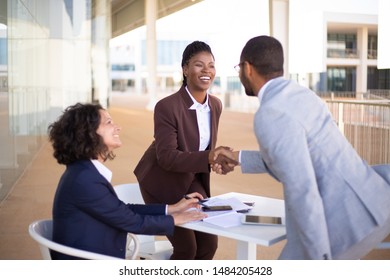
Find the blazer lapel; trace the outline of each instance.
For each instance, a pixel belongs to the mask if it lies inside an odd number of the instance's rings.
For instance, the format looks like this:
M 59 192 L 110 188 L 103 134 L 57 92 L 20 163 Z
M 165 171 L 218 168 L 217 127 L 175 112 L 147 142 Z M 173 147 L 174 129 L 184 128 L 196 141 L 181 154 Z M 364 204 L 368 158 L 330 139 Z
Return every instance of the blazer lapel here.
M 200 144 L 199 141 L 199 132 L 197 120 L 196 110 L 193 110 L 189 108 L 193 105 L 193 102 L 191 98 L 186 90 L 184 86 L 182 86 L 178 93 L 181 97 L 185 105 L 184 104 L 186 111 L 186 116 L 189 120 L 185 122 L 189 130 L 193 132 L 197 135 L 196 139 L 189 139 L 190 142 L 194 144 L 194 148 L 195 146 L 197 150 L 198 149 Z
M 216 116 L 219 116 L 219 109 L 211 96 L 209 96 L 210 117 L 210 122 L 211 130 L 210 135 L 210 142 L 208 150 L 209 149 L 214 149 L 216 145 L 217 138 L 217 134 L 219 118 Z

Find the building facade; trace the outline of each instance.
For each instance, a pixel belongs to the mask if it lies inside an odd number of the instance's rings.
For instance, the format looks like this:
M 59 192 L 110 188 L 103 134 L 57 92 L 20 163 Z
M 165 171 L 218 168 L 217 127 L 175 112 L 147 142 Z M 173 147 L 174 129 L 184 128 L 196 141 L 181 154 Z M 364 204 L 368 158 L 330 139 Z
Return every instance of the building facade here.
M 274 0 L 268 1 L 247 2 L 245 8 L 235 7 L 235 23 L 231 24 L 232 16 L 222 17 L 215 23 L 210 20 L 209 26 L 216 24 L 216 28 L 203 29 L 201 34 L 197 31 L 199 26 L 192 27 L 186 25 L 188 32 L 179 32 L 170 25 L 160 26 L 157 35 L 157 89 L 161 92 L 171 93 L 180 86 L 181 80 L 180 56 L 186 45 L 192 40 L 200 38 L 210 44 L 216 57 L 217 75 L 212 92 L 218 94 L 224 99 L 226 107 L 239 110 L 244 109 L 254 110 L 258 105 L 250 101 L 244 105 L 241 96 L 245 94 L 237 75 L 233 69 L 234 61 L 230 65 L 222 62 L 230 61 L 233 56 L 238 61 L 240 49 L 232 46 L 243 31 L 248 33 L 246 40 L 252 35 L 271 34 L 281 41 L 285 50 L 285 68 L 286 76 L 312 89 L 322 96 L 339 96 L 361 98 L 369 93 L 373 94 L 388 95 L 390 88 L 390 69 L 377 69 L 378 61 L 378 1 L 363 0 L 359 1 L 347 1 Z M 125 45 L 116 45 L 111 48 L 113 89 L 135 93 L 147 93 L 147 78 L 145 38 L 145 30 L 134 30 L 129 40 L 125 40 Z M 187 22 L 194 22 L 201 11 L 213 10 L 218 3 L 222 4 L 221 0 L 205 1 L 187 9 L 194 11 L 186 13 Z M 267 19 L 266 23 L 259 21 L 259 25 L 254 25 L 253 20 L 247 21 L 245 17 L 239 17 L 246 12 L 255 11 L 258 17 Z M 268 12 L 271 1 L 273 5 L 273 22 Z M 181 22 L 182 18 L 172 14 L 172 21 Z M 118 63 L 134 65 L 132 67 L 119 68 Z M 226 11 L 230 11 L 231 2 L 225 4 Z M 224 26 L 230 31 L 228 33 L 220 26 Z M 239 46 L 244 46 L 245 40 Z
M 380 93 L 390 89 L 390 69 L 377 69 L 378 33 L 377 26 L 372 27 L 359 27 L 351 29 L 329 28 L 327 34 L 327 69 L 326 76 L 327 80 L 325 84 L 327 91 L 336 92 L 355 92 L 360 93 L 375 92 Z

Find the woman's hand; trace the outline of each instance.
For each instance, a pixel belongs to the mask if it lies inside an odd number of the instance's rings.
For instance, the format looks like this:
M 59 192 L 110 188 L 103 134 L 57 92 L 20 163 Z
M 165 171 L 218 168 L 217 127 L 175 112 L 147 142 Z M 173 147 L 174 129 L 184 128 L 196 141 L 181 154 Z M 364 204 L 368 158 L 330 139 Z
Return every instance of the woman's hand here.
M 196 192 L 193 193 L 189 194 L 188 193 L 185 197 L 175 204 L 172 205 L 168 205 L 168 214 L 170 215 L 174 215 L 172 214 L 183 212 L 191 208 L 194 208 L 199 209 L 200 207 L 201 206 L 197 203 L 204 198 L 203 197 L 202 195 Z
M 208 215 L 203 212 L 196 210 L 189 210 L 191 211 L 179 212 L 181 213 L 176 213 L 172 215 L 174 219 L 174 224 L 177 225 L 183 224 L 189 222 L 201 220 L 207 217 L 207 216 Z
M 195 193 L 188 194 L 182 199 L 177 203 L 172 205 L 168 205 L 168 214 L 173 216 L 174 220 L 174 224 L 177 225 L 183 224 L 188 222 L 201 220 L 208 216 L 204 213 L 198 210 L 201 206 L 198 202 L 204 198 L 200 193 L 194 192 Z M 186 211 L 191 208 L 195 208 L 195 210 Z

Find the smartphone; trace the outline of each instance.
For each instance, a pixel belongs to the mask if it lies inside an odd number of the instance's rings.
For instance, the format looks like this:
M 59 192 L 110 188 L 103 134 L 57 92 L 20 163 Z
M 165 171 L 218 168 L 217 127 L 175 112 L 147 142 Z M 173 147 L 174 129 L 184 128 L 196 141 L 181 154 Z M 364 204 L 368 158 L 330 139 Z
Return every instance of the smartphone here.
M 269 216 L 251 215 L 247 214 L 249 215 L 243 215 L 242 219 L 242 223 L 246 224 L 263 225 L 282 225 L 282 219 L 281 217 Z
M 206 212 L 209 211 L 225 211 L 232 210 L 232 207 L 228 205 L 224 206 L 204 206 L 203 205 L 202 210 Z
M 245 204 L 250 207 L 253 207 L 255 204 L 255 202 L 242 202 Z

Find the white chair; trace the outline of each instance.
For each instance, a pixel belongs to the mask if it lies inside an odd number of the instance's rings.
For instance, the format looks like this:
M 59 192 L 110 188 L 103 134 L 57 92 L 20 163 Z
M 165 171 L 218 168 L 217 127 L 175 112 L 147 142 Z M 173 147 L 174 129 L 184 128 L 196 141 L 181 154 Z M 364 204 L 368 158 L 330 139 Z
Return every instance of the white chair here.
M 142 259 L 161 260 L 165 260 L 169 259 L 173 252 L 173 248 L 171 244 L 168 240 L 156 240 L 154 235 L 144 235 L 136 234 L 140 242 L 140 247 L 138 252 L 138 256 Z M 114 186 L 114 189 L 118 196 L 124 203 L 139 204 L 145 204 L 140 191 L 138 183 L 132 183 L 130 184 L 122 184 Z M 131 245 L 129 249 L 132 249 Z
M 32 238 L 39 244 L 41 254 L 44 260 L 51 260 L 50 249 L 61 253 L 85 259 L 96 260 L 120 260 L 122 259 L 106 255 L 95 253 L 74 248 L 57 243 L 52 240 L 52 220 L 39 220 L 35 221 L 29 225 L 29 233 Z M 130 259 L 135 259 L 138 253 L 139 246 L 139 242 L 136 236 L 135 235 L 131 236 L 127 236 L 133 238 L 133 253 Z

